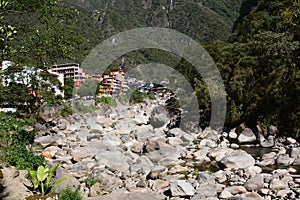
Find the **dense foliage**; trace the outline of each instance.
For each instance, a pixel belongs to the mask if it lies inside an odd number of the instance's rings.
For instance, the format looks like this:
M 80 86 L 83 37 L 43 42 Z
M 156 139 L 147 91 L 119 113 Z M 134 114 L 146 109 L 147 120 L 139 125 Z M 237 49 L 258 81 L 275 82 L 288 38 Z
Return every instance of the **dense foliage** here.
M 82 200 L 82 197 L 79 191 L 78 190 L 77 188 L 74 192 L 71 188 L 64 188 L 66 189 L 62 189 L 61 193 L 59 195 L 58 200 Z
M 9 113 L 4 113 L 0 112 L 0 148 L 1 146 L 0 153 L 0 160 L 21 169 L 26 169 L 30 168 L 35 169 L 45 161 L 43 157 L 34 155 L 30 149 L 31 145 L 29 144 L 33 143 L 34 136 L 36 135 L 36 131 L 31 126 L 35 123 L 32 121 L 19 119 L 15 114 Z
M 229 44 L 220 43 L 213 43 L 208 48 L 218 65 L 224 80 L 228 96 L 228 111 L 227 122 L 229 126 L 236 125 L 241 122 L 245 122 L 252 127 L 259 124 L 265 127 L 271 124 L 279 126 L 281 131 L 284 131 L 289 134 L 299 131 L 300 126 L 299 116 L 300 112 L 299 101 L 299 95 L 300 91 L 299 80 L 300 76 L 299 69 L 299 51 L 300 44 L 299 39 L 300 9 L 300 5 L 299 1 L 286 1 L 259 1 L 257 5 L 252 7 L 250 13 L 243 18 L 242 22 L 237 25 L 231 37 Z
M 127 0 L 118 0 L 114 1 L 104 0 L 89 0 L 85 1 L 75 0 L 68 0 L 72 3 L 93 12 L 94 19 L 96 19 L 100 28 L 99 32 L 102 38 L 106 39 L 107 37 L 128 29 L 142 27 L 160 27 L 171 28 L 177 30 L 203 42 L 212 41 L 218 39 L 225 39 L 230 34 L 232 25 L 238 16 L 242 0 L 230 0 L 232 1 L 216 0 L 211 1 L 203 0 L 172 0 L 147 0 L 143 1 Z

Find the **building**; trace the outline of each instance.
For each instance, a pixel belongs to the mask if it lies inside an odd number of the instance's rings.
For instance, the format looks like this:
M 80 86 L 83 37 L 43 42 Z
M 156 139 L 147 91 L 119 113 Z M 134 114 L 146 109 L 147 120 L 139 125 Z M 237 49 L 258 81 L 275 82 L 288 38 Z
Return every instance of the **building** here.
M 109 74 L 104 74 L 102 75 L 102 79 L 99 84 L 99 91 L 98 96 L 110 96 L 116 94 L 121 94 L 123 93 L 125 88 L 127 89 L 127 88 L 124 84 L 124 74 L 123 70 L 119 68 L 114 68 L 116 69 L 111 69 Z
M 51 69 L 54 72 L 58 72 L 56 73 L 62 74 L 64 75 L 64 79 L 69 78 L 73 78 L 74 80 L 76 76 L 83 73 L 81 68 L 80 70 L 80 68 L 79 64 L 75 63 L 69 63 L 65 64 L 53 65 Z

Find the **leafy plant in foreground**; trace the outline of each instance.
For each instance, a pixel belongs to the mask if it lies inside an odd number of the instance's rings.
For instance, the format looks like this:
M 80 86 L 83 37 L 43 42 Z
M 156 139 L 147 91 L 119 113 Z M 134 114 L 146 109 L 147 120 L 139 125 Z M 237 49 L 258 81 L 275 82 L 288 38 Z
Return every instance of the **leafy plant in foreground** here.
M 29 174 L 35 190 L 43 195 L 45 194 L 54 193 L 54 190 L 56 186 L 60 184 L 69 177 L 67 176 L 61 179 L 56 182 L 52 183 L 54 177 L 59 164 L 57 164 L 50 169 L 49 169 L 47 165 L 45 166 L 42 165 L 38 167 L 39 168 L 35 171 L 36 170 L 29 170 Z

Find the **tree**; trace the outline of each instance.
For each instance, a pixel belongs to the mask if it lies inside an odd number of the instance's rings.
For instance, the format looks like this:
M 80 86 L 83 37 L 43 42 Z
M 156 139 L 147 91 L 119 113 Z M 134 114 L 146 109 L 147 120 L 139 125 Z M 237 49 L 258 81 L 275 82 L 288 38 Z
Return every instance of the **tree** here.
M 30 80 L 25 84 L 20 84 L 14 85 L 24 88 L 31 91 L 23 94 L 34 98 L 31 103 L 25 104 L 31 107 L 29 112 L 37 114 L 39 111 L 39 107 L 43 104 L 53 104 L 58 103 L 60 98 L 54 95 L 54 88 L 61 88 L 59 83 L 47 70 L 48 66 L 62 59 L 68 58 L 72 58 L 72 52 L 80 40 L 69 28 L 71 23 L 76 23 L 77 11 L 66 7 L 60 1 L 50 0 L 45 0 L 37 1 L 29 0 L 23 1 L 13 0 L 8 4 L 6 4 L 4 11 L 6 17 L 10 19 L 11 27 L 14 26 L 18 31 L 18 36 L 16 40 L 12 41 L 8 47 L 2 48 L 2 52 L 6 52 L 11 46 L 14 50 L 14 54 L 6 54 L 2 53 L 2 58 L 4 58 L 3 54 L 14 63 L 6 72 L 9 77 L 15 76 L 17 69 L 22 71 L 23 66 L 28 66 L 35 72 L 30 75 Z M 24 101 L 18 97 L 13 101 L 19 101 L 18 105 Z M 28 27 L 27 20 L 31 20 L 31 25 Z M 13 36 L 8 30 L 6 35 Z M 8 90 L 4 88 L 5 91 L 14 92 L 9 89 Z M 12 93 L 6 94 L 15 97 Z M 12 33 L 15 33 L 14 28 Z M 1 98 L 2 101 L 6 99 Z
M 2 23 L 5 16 L 5 12 L 7 7 L 8 7 L 9 3 L 8 1 L 0 1 L 0 24 L 1 22 L 0 29 L 0 51 L 1 49 L 0 55 L 1 61 L 6 58 L 9 53 L 11 49 L 10 45 L 9 47 L 9 43 L 13 38 L 13 36 L 17 33 L 14 27 L 9 24 Z
M 98 80 L 94 79 L 88 79 L 86 80 L 85 80 L 78 90 L 77 93 L 78 95 L 82 97 L 87 96 L 91 96 L 95 97 L 95 96 L 97 92 Z
M 64 97 L 66 100 L 72 98 L 74 94 L 74 80 L 72 78 L 68 78 L 66 79 L 65 80 L 64 93 Z
M 214 57 L 224 77 L 226 88 L 228 95 L 228 105 L 229 109 L 228 113 L 227 122 L 234 124 L 245 122 L 250 126 L 254 127 L 258 124 L 265 126 L 272 124 L 280 127 L 283 132 L 290 133 L 299 130 L 299 116 L 300 110 L 298 93 L 300 92 L 299 79 L 299 59 L 300 45 L 299 41 L 300 5 L 299 1 L 286 1 L 259 1 L 257 6 L 253 7 L 251 12 L 243 18 L 243 22 L 238 24 L 231 38 L 231 43 L 221 46 L 218 50 L 214 50 Z

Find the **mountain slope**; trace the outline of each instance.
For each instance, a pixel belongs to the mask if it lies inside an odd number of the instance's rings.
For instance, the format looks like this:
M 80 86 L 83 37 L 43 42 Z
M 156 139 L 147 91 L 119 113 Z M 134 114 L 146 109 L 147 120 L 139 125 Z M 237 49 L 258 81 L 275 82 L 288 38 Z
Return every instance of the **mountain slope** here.
M 145 0 L 141 1 L 127 0 L 116 0 L 112 1 L 108 0 L 67 0 L 73 4 L 79 6 L 90 12 L 94 12 L 94 16 L 98 21 L 99 25 L 102 29 L 101 34 L 104 38 L 115 33 L 114 31 L 106 30 L 102 27 L 113 27 L 116 31 L 133 28 L 150 26 L 172 28 L 188 35 L 193 38 L 203 42 L 209 42 L 215 40 L 225 40 L 227 36 L 231 33 L 232 26 L 239 15 L 239 11 L 243 0 L 209 0 Z M 119 21 L 115 19 L 119 17 Z

